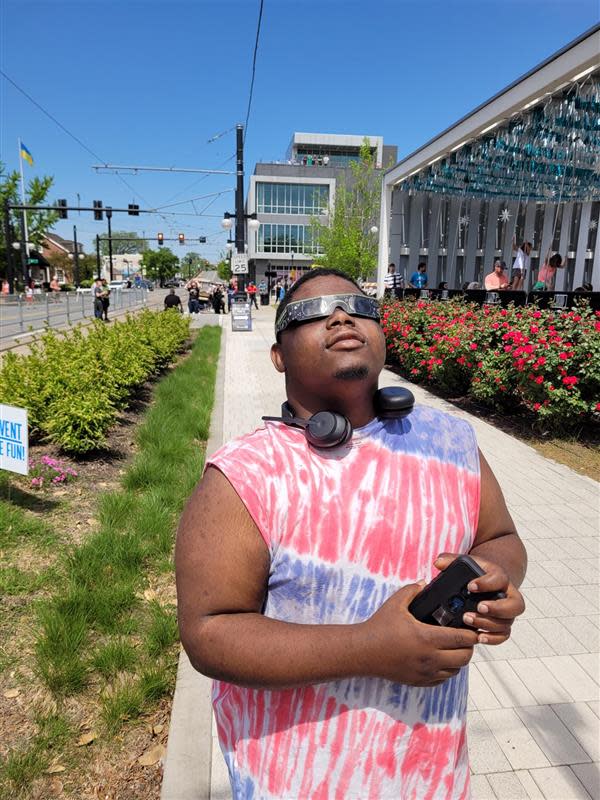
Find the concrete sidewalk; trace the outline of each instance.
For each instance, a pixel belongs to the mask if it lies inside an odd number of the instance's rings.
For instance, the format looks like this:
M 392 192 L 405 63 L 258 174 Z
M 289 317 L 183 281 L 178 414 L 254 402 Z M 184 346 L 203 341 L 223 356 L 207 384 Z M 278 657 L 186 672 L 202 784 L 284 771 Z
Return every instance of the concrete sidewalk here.
M 411 384 L 418 403 L 435 406 L 472 422 L 481 448 L 499 480 L 529 555 L 529 572 L 523 587 L 528 609 L 515 624 L 511 640 L 499 647 L 478 647 L 471 666 L 468 722 L 473 800 L 535 798 L 558 800 L 600 798 L 600 750 L 599 665 L 600 609 L 598 588 L 600 484 L 539 455 L 536 451 L 481 420 L 465 413 Z M 208 452 L 214 452 L 221 443 L 258 427 L 263 414 L 278 414 L 284 395 L 284 378 L 273 369 L 268 354 L 273 338 L 274 309 L 263 307 L 253 315 L 254 331 L 231 333 L 229 317 L 222 317 L 223 339 L 215 406 Z M 163 800 L 228 800 L 231 796 L 227 774 L 215 735 L 210 704 L 210 681 L 194 672 L 182 653 L 173 707 L 162 795 Z M 409 384 L 385 370 L 379 385 Z

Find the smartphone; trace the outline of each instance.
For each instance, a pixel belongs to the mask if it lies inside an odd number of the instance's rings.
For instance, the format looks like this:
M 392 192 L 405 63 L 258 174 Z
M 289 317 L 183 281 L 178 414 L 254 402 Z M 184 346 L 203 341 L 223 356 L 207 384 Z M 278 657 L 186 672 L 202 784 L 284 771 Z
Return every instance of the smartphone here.
M 427 624 L 452 627 L 472 628 L 463 622 L 463 615 L 468 612 L 475 612 L 480 601 L 503 599 L 507 596 L 502 592 L 469 592 L 467 586 L 473 580 L 484 575 L 484 571 L 473 559 L 466 555 L 460 555 L 452 564 L 429 583 L 412 601 L 409 606 L 409 611 L 420 621 Z

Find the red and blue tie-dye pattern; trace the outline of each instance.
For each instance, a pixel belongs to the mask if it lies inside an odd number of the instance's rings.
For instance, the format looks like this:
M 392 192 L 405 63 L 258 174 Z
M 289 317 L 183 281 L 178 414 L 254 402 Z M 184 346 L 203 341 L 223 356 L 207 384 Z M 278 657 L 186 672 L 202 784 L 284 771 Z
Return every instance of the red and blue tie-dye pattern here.
M 271 566 L 265 616 L 296 623 L 351 624 L 368 619 L 390 595 L 406 584 L 434 576 L 433 561 L 439 552 L 468 552 L 473 543 L 479 510 L 479 460 L 474 433 L 468 423 L 420 405 L 405 419 L 374 421 L 355 432 L 351 443 L 328 452 L 310 449 L 301 431 L 276 422 L 225 446 L 208 461 L 224 473 L 244 503 L 269 547 Z M 220 742 L 230 774 L 235 799 L 360 800 L 448 800 L 469 797 L 469 772 L 465 730 L 468 674 L 466 669 L 436 688 L 419 688 L 377 679 L 356 678 L 290 690 L 255 690 L 215 681 L 213 699 Z

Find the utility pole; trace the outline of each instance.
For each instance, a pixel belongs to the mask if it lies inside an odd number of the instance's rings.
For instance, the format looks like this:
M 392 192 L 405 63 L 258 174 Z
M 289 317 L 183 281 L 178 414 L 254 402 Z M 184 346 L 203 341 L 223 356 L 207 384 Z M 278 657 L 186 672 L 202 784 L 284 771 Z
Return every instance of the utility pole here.
M 5 199 L 3 207 L 3 214 L 4 234 L 6 250 L 6 275 L 10 294 L 14 294 L 14 275 L 11 234 L 9 200 Z
M 97 271 L 97 279 L 101 279 L 101 267 L 100 244 L 100 239 L 98 233 L 96 236 L 96 249 Z
M 108 225 L 108 236 L 109 258 L 109 267 L 110 281 L 114 280 L 113 271 L 113 264 L 112 241 L 111 221 L 112 215 L 112 207 L 106 207 L 106 214 Z
M 235 231 L 235 246 L 238 254 L 245 254 L 245 226 L 244 201 L 244 178 L 243 149 L 244 145 L 243 134 L 243 125 L 237 123 L 236 128 L 236 157 L 237 163 L 236 167 L 237 177 L 237 181 L 235 199 L 235 212 L 236 216 Z M 245 276 L 239 274 L 238 279 L 238 291 L 243 292 L 245 288 Z
M 26 288 L 28 284 L 28 262 L 27 235 L 25 216 L 23 213 L 21 220 L 21 231 L 22 235 L 21 252 L 22 269 L 24 285 Z
M 77 238 L 77 230 L 75 224 L 73 227 L 74 251 L 73 255 L 74 263 L 74 280 L 76 288 L 79 288 L 80 283 L 79 278 L 79 256 Z

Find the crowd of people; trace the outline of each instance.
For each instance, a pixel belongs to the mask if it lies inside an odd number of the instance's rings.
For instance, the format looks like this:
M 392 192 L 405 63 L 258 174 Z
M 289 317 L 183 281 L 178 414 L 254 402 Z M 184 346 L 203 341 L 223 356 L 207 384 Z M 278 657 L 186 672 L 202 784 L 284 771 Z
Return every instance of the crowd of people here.
M 191 280 L 185 287 L 188 293 L 187 304 L 189 314 L 197 314 L 204 310 L 211 310 L 218 314 L 230 313 L 236 295 L 243 294 L 247 302 L 258 311 L 259 307 L 257 296 L 266 297 L 278 304 L 282 301 L 290 285 L 289 280 L 278 280 L 272 287 L 268 287 L 267 283 L 262 281 L 257 285 L 254 281 L 250 280 L 241 293 L 236 281 L 232 280 L 227 284 L 213 284 L 206 288 L 201 287 L 199 281 Z M 184 308 L 181 299 L 173 287 L 163 301 L 165 309 L 175 308 L 183 314 Z
M 467 281 L 462 286 L 462 290 L 483 289 L 490 291 L 525 291 L 526 280 L 531 271 L 531 260 L 532 242 L 525 241 L 516 249 L 514 261 L 510 275 L 505 261 L 498 259 L 494 262 L 492 270 L 484 276 L 483 285 L 477 281 Z M 423 289 L 430 288 L 426 262 L 420 262 L 406 285 L 404 276 L 398 272 L 394 263 L 390 263 L 384 282 L 386 294 L 399 296 L 404 288 Z M 566 267 L 566 260 L 558 253 L 553 253 L 549 250 L 543 263 L 539 268 L 536 279 L 532 286 L 532 291 L 553 291 L 555 287 L 557 271 Z M 577 292 L 593 292 L 592 283 L 585 283 L 573 290 Z M 448 284 L 444 280 L 436 287 L 440 290 L 448 290 Z

